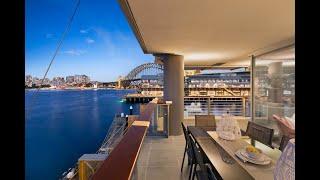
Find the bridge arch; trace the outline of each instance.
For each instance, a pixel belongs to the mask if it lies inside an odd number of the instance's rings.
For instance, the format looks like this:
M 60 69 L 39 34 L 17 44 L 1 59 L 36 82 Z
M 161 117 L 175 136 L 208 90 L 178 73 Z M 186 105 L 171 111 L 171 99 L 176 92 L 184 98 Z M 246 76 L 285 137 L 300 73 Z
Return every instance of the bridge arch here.
M 164 71 L 163 70 L 163 65 L 154 63 L 146 63 L 138 66 L 128 73 L 128 75 L 123 79 L 128 80 L 136 79 L 140 73 L 144 71 L 144 70 L 151 69 L 156 69 Z
M 121 86 L 125 88 L 126 88 L 130 86 L 138 86 L 140 82 L 134 82 L 137 80 L 141 80 L 140 74 L 141 75 L 146 72 L 148 72 L 149 73 L 153 71 L 155 73 L 163 72 L 164 68 L 162 64 L 150 63 L 146 63 L 141 65 L 140 65 L 135 68 L 128 73 L 121 82 Z

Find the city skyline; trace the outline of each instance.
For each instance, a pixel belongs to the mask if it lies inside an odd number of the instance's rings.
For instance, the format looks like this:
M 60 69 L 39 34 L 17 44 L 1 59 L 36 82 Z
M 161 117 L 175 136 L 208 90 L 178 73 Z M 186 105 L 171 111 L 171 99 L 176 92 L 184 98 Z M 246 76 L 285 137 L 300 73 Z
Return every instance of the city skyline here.
M 99 81 L 91 80 L 89 76 L 82 74 L 84 75 L 75 75 L 61 76 L 53 77 L 52 79 L 48 78 L 39 78 L 35 76 L 27 75 L 25 77 L 25 87 L 35 87 L 46 86 L 47 88 L 47 85 L 52 86 L 56 86 L 75 85 L 92 83 L 96 83 Z
M 116 0 L 106 2 L 98 0 L 95 4 L 88 1 L 83 1 L 82 0 L 71 27 L 70 31 L 66 37 L 58 54 L 47 76 L 51 79 L 58 76 L 67 76 L 70 74 L 85 74 L 98 81 L 114 81 L 120 76 L 124 76 L 137 66 L 147 62 L 153 62 L 154 58 L 150 55 L 145 55 L 142 51 L 120 8 Z M 49 64 L 60 37 L 75 6 L 75 1 L 65 1 L 59 0 L 51 1 L 44 1 L 26 0 L 26 24 L 25 28 L 26 32 L 25 45 L 25 74 L 42 78 Z
M 62 77 L 67 79 L 68 77 L 81 76 L 86 76 L 90 78 L 91 77 L 85 74 L 73 74 L 73 75 L 59 76 L 55 76 L 51 78 L 46 77 L 45 79 L 53 79 L 58 77 Z M 33 78 L 43 79 L 43 77 L 33 76 L 29 74 L 26 74 L 25 77 L 26 79 L 29 75 L 30 76 Z M 95 81 L 97 80 L 93 80 L 91 81 Z

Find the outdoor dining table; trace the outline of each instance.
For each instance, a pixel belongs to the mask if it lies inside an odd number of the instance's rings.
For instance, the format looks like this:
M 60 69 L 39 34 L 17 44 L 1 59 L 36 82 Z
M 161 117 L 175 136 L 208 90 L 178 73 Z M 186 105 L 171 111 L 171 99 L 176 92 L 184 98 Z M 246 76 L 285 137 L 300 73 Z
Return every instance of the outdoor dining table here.
M 263 180 L 274 179 L 273 173 L 277 159 L 281 156 L 281 151 L 269 147 L 260 143 L 259 147 L 267 156 L 271 158 L 271 163 L 267 165 L 258 165 L 248 162 L 244 162 L 235 155 L 236 151 L 245 147 L 249 144 L 248 140 L 240 139 L 232 141 L 226 140 L 219 138 L 216 132 L 214 127 L 210 128 L 204 128 L 193 126 L 187 126 L 190 133 L 205 155 L 209 160 L 216 175 L 218 179 L 232 180 L 234 179 L 238 180 L 247 179 L 259 179 Z

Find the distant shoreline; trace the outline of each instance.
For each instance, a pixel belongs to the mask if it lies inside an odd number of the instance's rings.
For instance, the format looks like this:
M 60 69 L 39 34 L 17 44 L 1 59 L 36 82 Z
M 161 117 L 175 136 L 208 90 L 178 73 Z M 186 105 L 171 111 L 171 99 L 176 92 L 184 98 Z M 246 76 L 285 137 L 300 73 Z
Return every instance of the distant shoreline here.
M 58 91 L 65 90 L 100 90 L 104 89 L 105 91 L 105 89 L 114 90 L 132 90 L 130 89 L 126 89 L 110 88 L 41 88 L 38 90 L 53 90 L 51 91 L 60 90 Z M 36 90 L 39 88 L 25 88 L 25 90 Z
M 98 89 L 96 90 L 101 89 L 113 89 L 118 90 L 115 88 L 40 88 L 40 90 L 91 90 Z M 36 90 L 39 88 L 25 88 L 25 90 Z

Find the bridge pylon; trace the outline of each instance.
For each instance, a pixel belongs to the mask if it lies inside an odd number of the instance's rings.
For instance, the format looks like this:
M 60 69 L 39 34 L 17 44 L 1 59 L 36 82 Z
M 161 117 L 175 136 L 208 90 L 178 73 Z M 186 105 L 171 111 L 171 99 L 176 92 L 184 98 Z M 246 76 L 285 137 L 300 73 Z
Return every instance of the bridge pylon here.
M 119 89 L 123 89 L 124 87 L 123 86 L 123 82 L 121 82 L 125 79 L 121 76 L 119 76 L 117 80 L 117 84 L 116 88 Z

